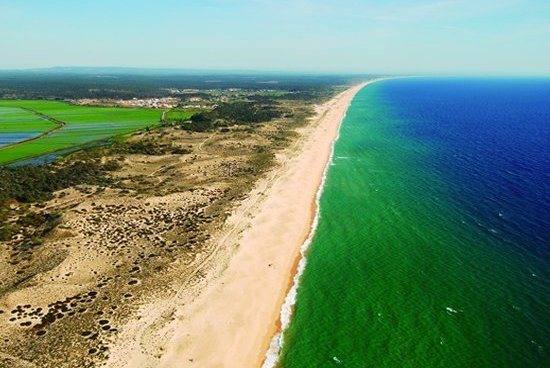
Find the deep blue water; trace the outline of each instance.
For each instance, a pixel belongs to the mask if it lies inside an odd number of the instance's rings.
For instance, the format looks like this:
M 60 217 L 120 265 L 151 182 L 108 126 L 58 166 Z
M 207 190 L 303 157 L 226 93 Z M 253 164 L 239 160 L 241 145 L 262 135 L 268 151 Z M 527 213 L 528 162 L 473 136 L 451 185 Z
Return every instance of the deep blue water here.
M 396 80 L 383 86 L 380 91 L 400 104 L 393 112 L 399 117 L 400 125 L 395 130 L 434 149 L 427 164 L 442 176 L 457 206 L 467 211 L 471 219 L 481 227 L 519 251 L 548 258 L 550 246 L 550 79 L 421 79 L 416 80 Z

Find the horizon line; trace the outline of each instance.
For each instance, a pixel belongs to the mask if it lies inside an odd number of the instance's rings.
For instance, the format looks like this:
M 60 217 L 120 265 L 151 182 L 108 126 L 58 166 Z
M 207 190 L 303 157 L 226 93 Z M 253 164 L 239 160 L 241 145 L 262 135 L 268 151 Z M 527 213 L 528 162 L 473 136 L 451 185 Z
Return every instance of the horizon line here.
M 440 77 L 485 77 L 489 78 L 498 77 L 506 77 L 515 78 L 519 77 L 530 78 L 550 78 L 550 74 L 493 73 L 483 72 L 434 72 L 430 73 L 406 72 L 353 71 L 317 70 L 312 71 L 298 70 L 287 70 L 243 68 L 233 69 L 211 68 L 162 67 L 113 66 L 45 66 L 43 67 L 0 68 L 0 72 L 18 72 L 22 73 L 27 72 L 54 71 L 83 71 L 90 70 L 133 71 L 166 72 L 190 73 L 237 74 L 256 74 L 304 75 L 327 76 L 395 76 Z

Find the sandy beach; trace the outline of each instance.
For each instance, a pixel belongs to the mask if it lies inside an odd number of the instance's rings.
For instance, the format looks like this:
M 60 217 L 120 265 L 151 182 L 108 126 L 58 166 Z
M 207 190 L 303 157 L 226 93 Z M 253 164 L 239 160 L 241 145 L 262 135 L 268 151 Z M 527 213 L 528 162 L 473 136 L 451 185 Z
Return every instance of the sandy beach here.
M 302 136 L 293 150 L 284 157 L 278 157 L 281 163 L 271 177 L 258 186 L 257 193 L 262 199 L 237 212 L 230 220 L 237 226 L 245 229 L 241 232 L 234 232 L 219 241 L 229 241 L 232 236 L 238 245 L 227 266 L 216 279 L 212 281 L 197 299 L 177 312 L 172 327 L 175 331 L 161 360 L 160 367 L 261 367 L 272 338 L 280 328 L 280 311 L 286 295 L 290 289 L 300 256 L 300 248 L 308 236 L 316 213 L 315 199 L 342 120 L 348 107 L 354 96 L 367 82 L 348 89 L 317 109 L 318 114 L 314 122 L 301 132 Z

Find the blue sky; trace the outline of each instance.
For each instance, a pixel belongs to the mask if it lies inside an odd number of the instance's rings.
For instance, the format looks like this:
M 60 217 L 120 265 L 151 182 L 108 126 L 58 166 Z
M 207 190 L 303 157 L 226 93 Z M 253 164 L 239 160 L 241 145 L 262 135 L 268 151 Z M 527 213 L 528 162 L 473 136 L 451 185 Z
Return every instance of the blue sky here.
M 335 72 L 482 74 L 550 75 L 550 0 L 339 0 L 198 0 L 194 1 L 180 0 L 96 0 L 92 1 L 62 0 L 0 0 L 0 68 L 27 68 L 57 66 L 119 66 L 206 69 Z

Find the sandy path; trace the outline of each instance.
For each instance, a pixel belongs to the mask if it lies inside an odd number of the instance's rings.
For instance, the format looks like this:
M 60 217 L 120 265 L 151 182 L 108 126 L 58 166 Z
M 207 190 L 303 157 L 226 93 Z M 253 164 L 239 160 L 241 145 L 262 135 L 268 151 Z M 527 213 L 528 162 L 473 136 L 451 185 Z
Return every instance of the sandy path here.
M 247 220 L 247 228 L 241 235 L 238 249 L 219 278 L 213 281 L 193 303 L 182 307 L 173 326 L 176 332 L 169 342 L 161 360 L 160 367 L 258 367 L 262 364 L 272 336 L 277 332 L 280 309 L 295 271 L 301 245 L 307 237 L 315 214 L 315 198 L 342 119 L 353 97 L 366 83 L 347 90 L 319 108 L 319 120 L 306 129 L 298 149 L 291 156 L 286 158 L 273 181 L 264 192 L 264 199 L 253 211 L 254 217 Z

